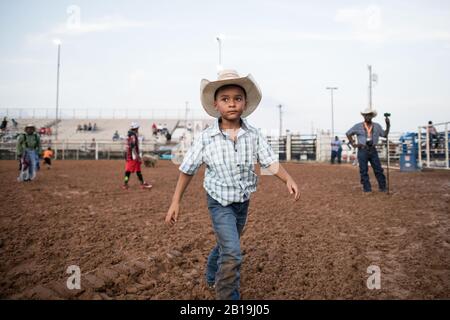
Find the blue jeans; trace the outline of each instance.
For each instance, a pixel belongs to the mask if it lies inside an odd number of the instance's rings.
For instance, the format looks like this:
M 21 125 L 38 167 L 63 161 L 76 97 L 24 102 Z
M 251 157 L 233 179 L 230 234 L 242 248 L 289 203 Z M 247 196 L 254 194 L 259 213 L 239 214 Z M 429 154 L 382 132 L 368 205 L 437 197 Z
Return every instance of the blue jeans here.
M 241 203 L 233 203 L 227 206 L 223 206 L 217 201 L 207 194 L 207 202 L 217 243 L 210 253 L 208 257 L 206 269 L 206 281 L 209 283 L 216 283 L 216 298 L 222 300 L 236 300 L 240 299 L 239 286 L 240 288 L 240 267 L 242 262 L 242 258 L 240 246 L 240 237 L 246 222 L 249 203 L 249 201 Z
M 386 180 L 381 163 L 379 159 L 378 153 L 375 147 L 369 147 L 371 148 L 364 147 L 366 148 L 358 148 L 358 158 L 360 173 L 361 183 L 363 187 L 364 192 L 371 192 L 371 185 L 369 180 L 368 169 L 368 163 L 369 161 L 372 167 L 379 186 L 380 191 L 386 191 Z
M 37 155 L 36 151 L 31 149 L 27 149 L 25 152 L 25 156 L 26 158 L 29 162 L 28 173 L 29 171 L 29 179 L 34 179 L 34 177 L 36 170 L 36 166 L 37 160 L 36 162 Z

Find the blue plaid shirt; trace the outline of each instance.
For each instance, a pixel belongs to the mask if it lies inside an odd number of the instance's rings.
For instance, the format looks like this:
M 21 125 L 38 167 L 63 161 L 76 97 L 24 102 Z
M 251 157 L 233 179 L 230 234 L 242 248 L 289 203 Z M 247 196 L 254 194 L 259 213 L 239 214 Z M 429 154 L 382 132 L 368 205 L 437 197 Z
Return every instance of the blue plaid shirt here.
M 219 119 L 217 119 L 213 126 L 202 131 L 186 154 L 179 168 L 180 171 L 188 175 L 194 175 L 202 164 L 206 164 L 204 187 L 208 194 L 224 206 L 226 206 L 234 202 L 244 202 L 248 200 L 251 193 L 256 191 L 256 187 L 258 179 L 255 169 L 255 163 L 259 162 L 262 168 L 266 168 L 279 160 L 268 143 L 259 130 L 249 125 L 245 119 L 242 119 L 241 126 L 238 132 L 236 142 L 232 141 L 227 132 L 221 130 L 219 126 Z

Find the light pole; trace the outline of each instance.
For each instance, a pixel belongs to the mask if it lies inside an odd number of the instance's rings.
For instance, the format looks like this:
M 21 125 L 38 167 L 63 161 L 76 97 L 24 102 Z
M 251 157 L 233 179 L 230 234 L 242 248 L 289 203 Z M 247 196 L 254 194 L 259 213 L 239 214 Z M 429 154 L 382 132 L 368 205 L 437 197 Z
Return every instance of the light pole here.
M 282 133 L 282 106 L 281 104 L 277 106 L 279 109 L 279 136 L 281 139 Z
M 58 138 L 58 123 L 59 103 L 59 88 L 60 68 L 60 57 L 61 45 L 61 41 L 57 39 L 58 40 L 54 40 L 54 43 L 58 46 L 57 65 L 57 79 L 56 98 L 56 102 L 55 121 L 55 142 Z
M 187 132 L 188 126 L 188 115 L 189 107 L 188 109 L 189 103 L 187 100 L 185 103 L 185 129 Z
M 223 36 L 220 35 L 216 37 L 217 43 L 218 41 L 219 51 L 219 59 L 218 70 L 218 74 L 222 69 L 222 42 Z
M 332 137 L 334 137 L 334 108 L 333 95 L 333 91 L 338 89 L 338 87 L 328 87 L 325 89 L 330 90 L 331 94 L 331 129 Z

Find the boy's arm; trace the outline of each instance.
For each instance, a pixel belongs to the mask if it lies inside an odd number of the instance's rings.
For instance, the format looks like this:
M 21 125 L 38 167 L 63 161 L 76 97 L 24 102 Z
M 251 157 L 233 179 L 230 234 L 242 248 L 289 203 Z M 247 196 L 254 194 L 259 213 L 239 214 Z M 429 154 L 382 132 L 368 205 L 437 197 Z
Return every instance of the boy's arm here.
M 299 200 L 300 196 L 299 189 L 297 185 L 293 179 L 289 174 L 279 162 L 275 162 L 270 165 L 267 169 L 268 170 L 274 175 L 284 182 L 286 185 L 290 194 L 294 194 L 295 201 Z
M 180 173 L 174 194 L 172 200 L 171 204 L 167 213 L 165 220 L 166 224 L 174 225 L 177 221 L 180 209 L 180 203 L 183 195 L 193 176 L 192 175 L 188 175 L 182 172 Z

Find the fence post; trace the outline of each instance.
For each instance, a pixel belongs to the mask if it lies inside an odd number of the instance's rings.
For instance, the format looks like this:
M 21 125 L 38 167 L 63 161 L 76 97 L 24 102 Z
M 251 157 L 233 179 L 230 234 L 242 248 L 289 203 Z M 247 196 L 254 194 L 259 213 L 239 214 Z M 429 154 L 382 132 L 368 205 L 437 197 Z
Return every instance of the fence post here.
M 421 135 L 421 128 L 419 125 L 418 130 L 418 153 L 419 167 L 422 168 L 422 153 L 421 140 L 422 142 Z
M 292 142 L 291 144 L 292 138 L 292 134 L 290 132 L 287 134 L 286 141 L 286 161 L 291 161 L 291 148 Z
M 445 143 L 446 161 L 446 167 L 448 170 L 450 165 L 449 162 L 449 147 L 448 130 L 448 121 L 445 125 Z
M 65 160 L 65 142 L 63 142 L 62 147 L 62 160 Z
M 431 167 L 430 166 L 430 143 L 429 135 L 430 135 L 429 131 L 429 127 L 427 127 L 426 132 L 426 152 L 427 164 L 427 168 Z
M 98 160 L 98 143 L 96 140 L 95 151 L 95 160 Z

